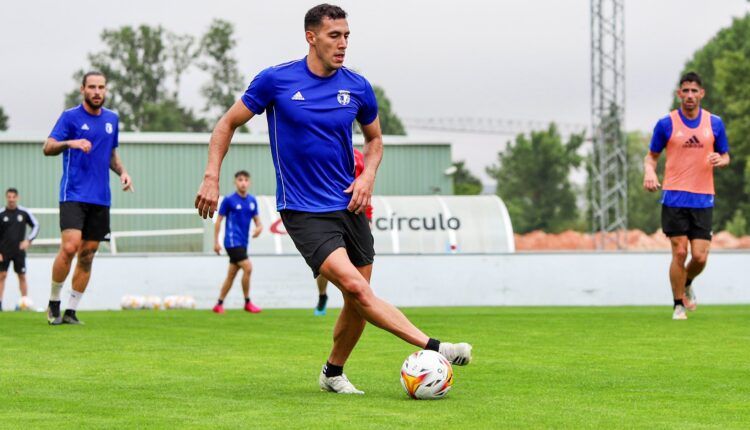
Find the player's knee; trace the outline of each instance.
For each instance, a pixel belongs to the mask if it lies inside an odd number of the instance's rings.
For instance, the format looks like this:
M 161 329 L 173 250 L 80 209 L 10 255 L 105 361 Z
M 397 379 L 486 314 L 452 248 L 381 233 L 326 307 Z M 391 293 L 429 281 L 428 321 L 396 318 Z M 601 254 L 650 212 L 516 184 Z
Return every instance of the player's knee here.
M 694 253 L 691 258 L 697 264 L 701 265 L 705 265 L 707 261 L 708 256 L 708 252 L 701 252 L 699 253 Z
M 95 251 L 91 250 L 84 250 L 79 253 L 78 258 L 78 265 L 82 267 L 83 269 L 90 270 L 94 259 Z
M 79 242 L 73 241 L 65 241 L 61 246 L 60 250 L 64 257 L 66 257 L 71 260 L 75 255 L 78 250 L 79 246 Z
M 361 304 L 367 304 L 372 294 L 372 292 L 368 283 L 365 279 L 352 277 L 343 281 L 342 286 L 346 294 Z
M 683 248 L 681 247 L 679 248 L 674 248 L 672 253 L 673 257 L 676 261 L 684 263 L 687 258 L 688 254 L 688 252 L 687 248 Z

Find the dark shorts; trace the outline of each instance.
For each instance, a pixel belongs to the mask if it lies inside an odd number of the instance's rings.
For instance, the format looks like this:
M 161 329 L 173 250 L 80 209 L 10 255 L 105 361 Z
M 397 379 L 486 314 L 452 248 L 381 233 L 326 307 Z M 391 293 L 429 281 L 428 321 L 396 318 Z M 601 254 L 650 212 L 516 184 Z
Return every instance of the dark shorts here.
M 0 273 L 7 272 L 12 261 L 15 273 L 20 274 L 25 274 L 26 272 L 25 260 L 26 256 L 26 251 L 20 251 L 12 255 L 3 253 L 3 261 L 0 262 Z
M 662 212 L 661 216 L 662 224 L 662 229 L 666 236 L 670 237 L 683 236 L 687 236 L 689 240 L 698 239 L 712 240 L 712 216 L 713 208 L 683 208 L 662 206 Z
M 320 267 L 327 257 L 338 248 L 345 248 L 349 258 L 353 265 L 359 267 L 370 265 L 374 260 L 374 240 L 369 225 L 369 221 L 364 213 L 356 214 L 347 210 L 323 213 L 317 213 L 282 210 L 280 214 L 286 230 L 309 266 L 313 272 L 313 277 L 318 277 Z
M 110 208 L 107 206 L 78 202 L 60 202 L 60 227 L 61 231 L 69 229 L 81 230 L 82 234 L 82 239 L 90 241 L 109 241 L 110 237 Z
M 235 247 L 231 248 L 227 248 L 226 251 L 229 257 L 230 263 L 236 264 L 247 259 L 248 259 L 247 248 L 243 247 Z

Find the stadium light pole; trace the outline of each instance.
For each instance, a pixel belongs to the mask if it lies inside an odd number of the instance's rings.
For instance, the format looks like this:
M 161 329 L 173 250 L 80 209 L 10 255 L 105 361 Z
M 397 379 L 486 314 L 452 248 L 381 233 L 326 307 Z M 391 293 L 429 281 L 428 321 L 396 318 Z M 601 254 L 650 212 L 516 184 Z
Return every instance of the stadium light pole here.
M 591 92 L 592 154 L 589 173 L 591 176 L 589 182 L 593 233 L 600 233 L 596 243 L 597 249 L 604 249 L 608 243 L 614 243 L 618 249 L 626 247 L 627 215 L 627 143 L 623 132 L 625 97 L 624 5 L 624 0 L 591 0 Z

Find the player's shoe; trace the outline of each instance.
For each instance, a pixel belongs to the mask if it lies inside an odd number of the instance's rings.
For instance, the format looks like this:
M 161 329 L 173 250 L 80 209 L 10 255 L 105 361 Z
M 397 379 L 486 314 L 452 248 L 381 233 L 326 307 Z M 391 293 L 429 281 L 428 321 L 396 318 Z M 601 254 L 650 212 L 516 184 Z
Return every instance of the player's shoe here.
M 222 304 L 216 304 L 213 308 L 212 311 L 215 313 L 222 314 L 226 313 Z
M 675 306 L 672 319 L 675 320 L 684 320 L 688 319 L 685 307 L 681 305 L 676 305 L 678 306 Z
M 697 302 L 694 289 L 693 289 L 692 285 L 687 285 L 685 288 L 685 293 L 684 300 L 685 308 L 689 311 L 695 311 L 697 307 Z
M 327 307 L 327 302 L 328 296 L 326 295 L 321 295 L 323 296 L 319 296 L 319 300 L 317 305 L 315 309 L 314 310 L 314 315 L 317 316 L 324 316 L 326 315 Z
M 61 301 L 49 301 L 47 312 L 47 319 L 49 325 L 58 325 L 62 324 L 62 318 L 60 313 L 60 309 Z
M 364 395 L 363 391 L 357 389 L 348 379 L 344 374 L 332 377 L 326 377 L 324 370 L 322 370 L 319 377 L 319 385 L 322 391 L 334 392 L 340 394 L 353 394 Z
M 249 302 L 245 304 L 244 309 L 246 312 L 255 313 L 259 313 L 263 310 L 251 302 Z
M 441 341 L 438 352 L 454 365 L 466 365 L 470 363 L 472 358 L 472 346 L 467 343 L 458 343 L 454 344 Z
M 67 310 L 66 310 L 62 318 L 62 323 L 64 324 L 79 325 L 83 325 L 84 323 L 82 321 L 78 320 L 75 311 L 69 309 Z

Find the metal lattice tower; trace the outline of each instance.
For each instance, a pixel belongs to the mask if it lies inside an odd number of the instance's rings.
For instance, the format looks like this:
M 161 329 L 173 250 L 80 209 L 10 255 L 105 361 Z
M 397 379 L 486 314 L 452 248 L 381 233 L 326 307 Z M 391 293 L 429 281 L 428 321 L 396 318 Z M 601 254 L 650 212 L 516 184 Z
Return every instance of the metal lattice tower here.
M 596 233 L 600 233 L 597 243 L 597 249 L 604 249 L 608 243 L 613 242 L 618 248 L 625 244 L 625 237 L 627 225 L 627 145 L 622 129 L 624 114 L 625 90 L 624 10 L 624 0 L 591 0 L 591 90 L 592 136 L 593 148 L 591 170 L 591 196 L 593 221 L 592 230 Z

